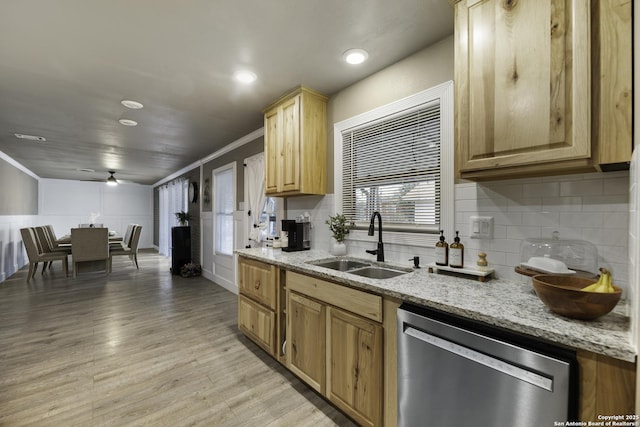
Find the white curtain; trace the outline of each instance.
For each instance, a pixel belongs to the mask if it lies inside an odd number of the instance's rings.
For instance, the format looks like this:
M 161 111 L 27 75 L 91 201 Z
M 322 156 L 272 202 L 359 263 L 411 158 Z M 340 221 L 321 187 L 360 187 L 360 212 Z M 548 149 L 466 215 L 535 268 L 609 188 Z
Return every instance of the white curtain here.
M 265 202 L 265 180 L 264 157 L 264 152 L 248 159 L 247 158 L 245 170 L 247 182 L 247 192 L 246 199 L 248 203 L 247 209 L 250 211 L 249 232 L 249 240 L 255 241 L 256 243 L 260 241 L 260 229 L 267 225 L 261 222 L 261 216 Z
M 180 224 L 179 223 L 174 213 L 188 210 L 188 179 L 178 179 L 160 187 L 159 192 L 159 254 L 167 256 L 171 256 L 171 228 Z

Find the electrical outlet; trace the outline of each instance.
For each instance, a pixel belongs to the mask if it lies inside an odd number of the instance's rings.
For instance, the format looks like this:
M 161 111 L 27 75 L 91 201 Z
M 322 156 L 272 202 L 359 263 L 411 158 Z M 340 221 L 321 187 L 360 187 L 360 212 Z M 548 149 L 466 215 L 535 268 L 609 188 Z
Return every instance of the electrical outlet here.
M 471 222 L 470 237 L 474 239 L 488 239 L 493 238 L 493 217 L 485 216 L 471 216 L 470 219 Z

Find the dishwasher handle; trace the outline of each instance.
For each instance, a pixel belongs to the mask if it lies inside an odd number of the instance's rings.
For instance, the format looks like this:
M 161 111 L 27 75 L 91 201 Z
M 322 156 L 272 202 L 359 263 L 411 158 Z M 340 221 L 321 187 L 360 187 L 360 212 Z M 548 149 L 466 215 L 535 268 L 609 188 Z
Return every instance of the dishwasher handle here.
M 440 348 L 444 350 L 503 373 L 541 388 L 549 391 L 553 391 L 553 380 L 538 374 L 472 349 L 421 331 L 410 326 L 407 326 L 403 333 L 423 342 Z

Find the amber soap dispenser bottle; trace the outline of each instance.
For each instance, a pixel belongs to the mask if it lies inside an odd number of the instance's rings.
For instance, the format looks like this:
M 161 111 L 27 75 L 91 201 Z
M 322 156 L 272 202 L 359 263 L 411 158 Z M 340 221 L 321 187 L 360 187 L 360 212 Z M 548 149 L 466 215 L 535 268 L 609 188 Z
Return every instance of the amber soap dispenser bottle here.
M 460 242 L 459 233 L 460 232 L 456 231 L 456 236 L 454 239 L 454 243 L 450 244 L 449 259 L 449 263 L 450 267 L 459 268 L 463 268 L 464 264 L 464 245 Z
M 445 232 L 442 230 L 440 230 L 439 242 L 436 243 L 435 248 L 435 261 L 436 265 L 443 266 L 448 266 L 448 251 L 449 247 L 447 243 L 443 234 Z

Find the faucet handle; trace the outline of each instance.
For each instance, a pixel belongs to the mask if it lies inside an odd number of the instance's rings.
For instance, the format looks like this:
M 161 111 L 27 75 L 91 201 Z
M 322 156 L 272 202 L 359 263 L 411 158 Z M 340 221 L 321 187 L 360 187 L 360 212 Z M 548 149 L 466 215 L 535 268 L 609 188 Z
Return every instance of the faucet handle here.
M 414 257 L 409 259 L 409 261 L 413 261 L 414 265 L 413 267 L 416 268 L 420 268 L 419 263 L 419 258 L 418 256 L 414 256 Z

